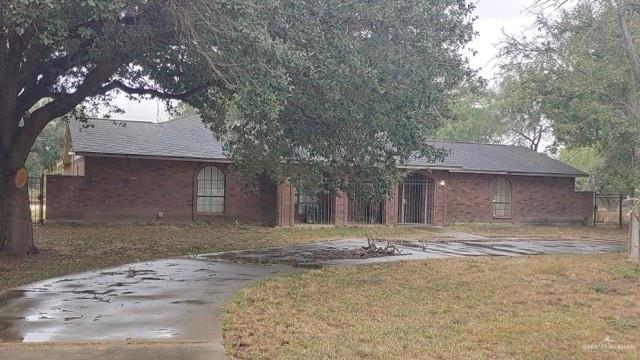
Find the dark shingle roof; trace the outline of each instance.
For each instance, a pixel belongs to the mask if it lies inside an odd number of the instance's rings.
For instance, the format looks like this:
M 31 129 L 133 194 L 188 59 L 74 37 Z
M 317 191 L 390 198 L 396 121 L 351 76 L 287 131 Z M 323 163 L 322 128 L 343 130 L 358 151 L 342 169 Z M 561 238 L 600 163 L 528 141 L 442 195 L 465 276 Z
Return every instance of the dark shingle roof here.
M 197 116 L 190 116 L 160 123 L 103 119 L 88 119 L 86 126 L 77 121 L 71 121 L 69 125 L 73 151 L 80 154 L 92 153 L 101 154 L 162 157 L 200 159 L 227 159 L 223 152 L 222 142 L 216 140 L 213 135 Z
M 197 116 L 189 116 L 161 123 L 99 119 L 88 119 L 87 127 L 76 121 L 72 121 L 69 125 L 73 151 L 78 154 L 94 154 L 117 155 L 228 161 L 228 157 L 224 154 L 222 142 L 217 140 Z M 451 150 L 450 155 L 441 163 L 429 162 L 422 158 L 411 159 L 408 167 L 433 168 L 442 168 L 463 172 L 523 174 L 555 176 L 586 176 L 583 172 L 550 157 L 519 146 L 433 141 L 430 145 Z
M 453 171 L 489 173 L 500 173 L 546 175 L 577 176 L 586 176 L 585 173 L 553 158 L 521 146 L 452 142 L 433 141 L 429 143 L 437 148 L 445 148 L 451 151 L 444 161 L 439 163 L 429 162 L 421 158 L 414 159 L 409 162 L 409 166 L 430 167 L 440 167 L 449 168 Z

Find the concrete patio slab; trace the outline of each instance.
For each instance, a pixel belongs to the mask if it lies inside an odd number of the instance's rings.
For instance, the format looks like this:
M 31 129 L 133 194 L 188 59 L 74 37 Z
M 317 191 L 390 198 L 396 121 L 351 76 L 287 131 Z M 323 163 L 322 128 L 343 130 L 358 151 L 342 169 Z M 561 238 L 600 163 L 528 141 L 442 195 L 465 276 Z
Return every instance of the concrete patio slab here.
M 351 265 L 413 260 L 474 256 L 513 256 L 555 254 L 583 254 L 605 252 L 619 252 L 626 250 L 626 245 L 622 243 L 581 240 L 546 240 L 524 239 L 505 239 L 495 240 L 483 239 L 471 240 L 423 241 L 399 240 L 392 242 L 400 252 L 400 255 L 375 257 L 331 259 L 329 254 L 333 253 L 337 254 L 360 249 L 367 244 L 366 239 L 349 239 L 345 240 L 328 241 L 302 245 L 270 248 L 261 250 L 249 250 L 207 254 L 198 257 L 215 260 L 224 259 L 242 263 L 260 264 L 277 263 L 304 266 Z M 384 246 L 386 241 L 377 243 Z

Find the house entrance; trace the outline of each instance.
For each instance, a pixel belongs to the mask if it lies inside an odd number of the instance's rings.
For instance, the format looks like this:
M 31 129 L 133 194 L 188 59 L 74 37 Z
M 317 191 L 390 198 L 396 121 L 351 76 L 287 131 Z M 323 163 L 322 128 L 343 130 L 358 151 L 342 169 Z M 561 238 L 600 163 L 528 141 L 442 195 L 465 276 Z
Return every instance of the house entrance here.
M 433 192 L 434 184 L 433 179 L 419 173 L 415 173 L 408 176 L 399 186 L 399 202 L 398 215 L 399 223 L 406 224 L 432 224 L 433 210 Z

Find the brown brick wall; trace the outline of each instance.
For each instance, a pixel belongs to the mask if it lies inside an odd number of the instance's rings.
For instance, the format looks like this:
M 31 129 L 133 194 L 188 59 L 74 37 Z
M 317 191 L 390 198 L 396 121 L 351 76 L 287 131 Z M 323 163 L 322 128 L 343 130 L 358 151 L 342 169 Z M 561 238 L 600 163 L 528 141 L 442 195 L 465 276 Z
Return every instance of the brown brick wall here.
M 203 219 L 221 216 L 197 216 L 194 207 L 195 200 L 194 189 L 197 171 L 203 167 L 211 164 L 198 162 L 131 159 L 99 157 L 86 157 L 85 162 L 85 177 L 49 176 L 47 183 L 47 220 L 122 221 L 150 221 L 157 212 L 164 212 L 164 221 L 190 221 L 194 219 Z M 218 167 L 225 173 L 226 179 L 224 217 L 245 221 L 274 222 L 275 198 L 275 185 L 265 180 L 260 180 L 258 190 L 250 192 L 244 191 L 244 183 L 231 173 L 226 164 L 212 164 Z
M 593 192 L 574 192 L 574 178 L 522 176 L 505 176 L 512 186 L 512 217 L 507 219 L 492 218 L 493 184 L 498 175 L 459 173 L 452 173 L 436 170 L 424 173 L 434 180 L 433 199 L 433 225 L 441 226 L 451 223 L 477 222 L 490 223 L 498 222 L 515 223 L 587 223 L 592 219 L 593 205 Z M 292 194 L 294 190 L 290 185 L 284 185 L 279 188 L 280 197 L 278 219 L 278 224 L 284 226 L 293 226 L 293 207 Z M 385 201 L 383 209 L 383 223 L 387 225 L 398 224 L 398 188 L 394 187 L 393 192 Z M 333 201 L 334 209 L 334 225 L 347 225 L 348 199 L 344 196 L 336 196 Z M 440 185 L 440 180 L 445 180 L 445 185 Z
M 56 175 L 46 175 L 46 221 L 67 220 L 80 220 L 84 219 L 84 213 L 85 205 L 82 197 L 84 185 L 84 177 Z
M 492 212 L 493 184 L 498 175 L 450 173 L 446 177 L 447 184 L 444 191 L 446 199 L 446 223 L 461 222 L 484 222 L 543 223 L 568 223 L 589 222 L 592 216 L 593 208 L 593 192 L 574 192 L 574 178 L 558 177 L 520 176 L 503 176 L 511 183 L 512 193 L 512 219 L 493 219 Z
M 90 157 L 84 159 L 85 176 L 47 176 L 47 220 L 121 221 L 150 221 L 157 212 L 164 212 L 164 221 L 187 221 L 211 218 L 195 214 L 195 202 L 194 187 L 198 170 L 210 164 L 196 162 Z M 591 220 L 593 208 L 593 194 L 589 192 L 574 192 L 574 178 L 522 176 L 505 176 L 512 186 L 512 219 L 493 219 L 491 205 L 495 175 L 431 171 L 425 173 L 434 180 L 433 225 L 442 225 L 458 222 L 483 222 L 546 223 L 587 222 Z M 246 192 L 242 181 L 229 171 L 227 164 L 216 164 L 226 175 L 226 192 L 224 217 L 243 221 L 275 223 L 282 226 L 293 226 L 293 195 L 295 190 L 288 183 L 278 186 L 264 179 L 259 180 L 258 190 Z M 383 222 L 388 225 L 397 224 L 398 193 L 396 187 L 383 206 Z M 348 221 L 348 199 L 343 195 L 334 197 L 333 223 L 344 226 Z M 440 185 L 439 180 L 445 180 L 446 185 Z
M 388 225 L 393 225 L 397 224 L 398 220 L 398 187 L 394 187 L 391 194 L 384 199 L 383 212 L 383 224 Z
M 289 184 L 282 184 L 277 186 L 276 213 L 276 224 L 279 226 L 294 226 L 294 199 L 295 191 L 294 187 Z
M 347 225 L 348 221 L 348 198 L 346 194 L 342 192 L 337 192 L 333 197 L 333 217 L 332 221 L 334 225 L 342 226 Z

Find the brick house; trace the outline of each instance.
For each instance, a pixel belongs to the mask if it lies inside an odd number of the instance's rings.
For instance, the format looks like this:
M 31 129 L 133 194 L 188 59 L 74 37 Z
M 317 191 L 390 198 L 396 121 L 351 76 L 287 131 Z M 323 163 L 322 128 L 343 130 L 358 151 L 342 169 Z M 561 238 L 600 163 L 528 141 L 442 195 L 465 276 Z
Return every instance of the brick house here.
M 257 189 L 246 191 L 241 180 L 229 171 L 230 159 L 225 156 L 221 145 L 196 117 L 185 117 L 162 123 L 92 119 L 85 125 L 75 122 L 70 123 L 66 135 L 61 175 L 48 175 L 47 180 L 47 221 L 130 222 L 144 222 L 159 218 L 167 222 L 191 221 L 223 217 L 243 221 L 289 226 L 297 224 L 419 224 L 442 225 L 461 222 L 556 223 L 572 223 L 589 222 L 593 212 L 593 193 L 574 191 L 575 178 L 586 174 L 561 162 L 522 147 L 449 142 L 433 142 L 435 146 L 449 149 L 452 153 L 441 163 L 434 164 L 418 158 L 408 164 L 409 175 L 385 200 L 374 204 L 337 193 L 301 194 L 289 184 L 277 184 L 261 178 Z

